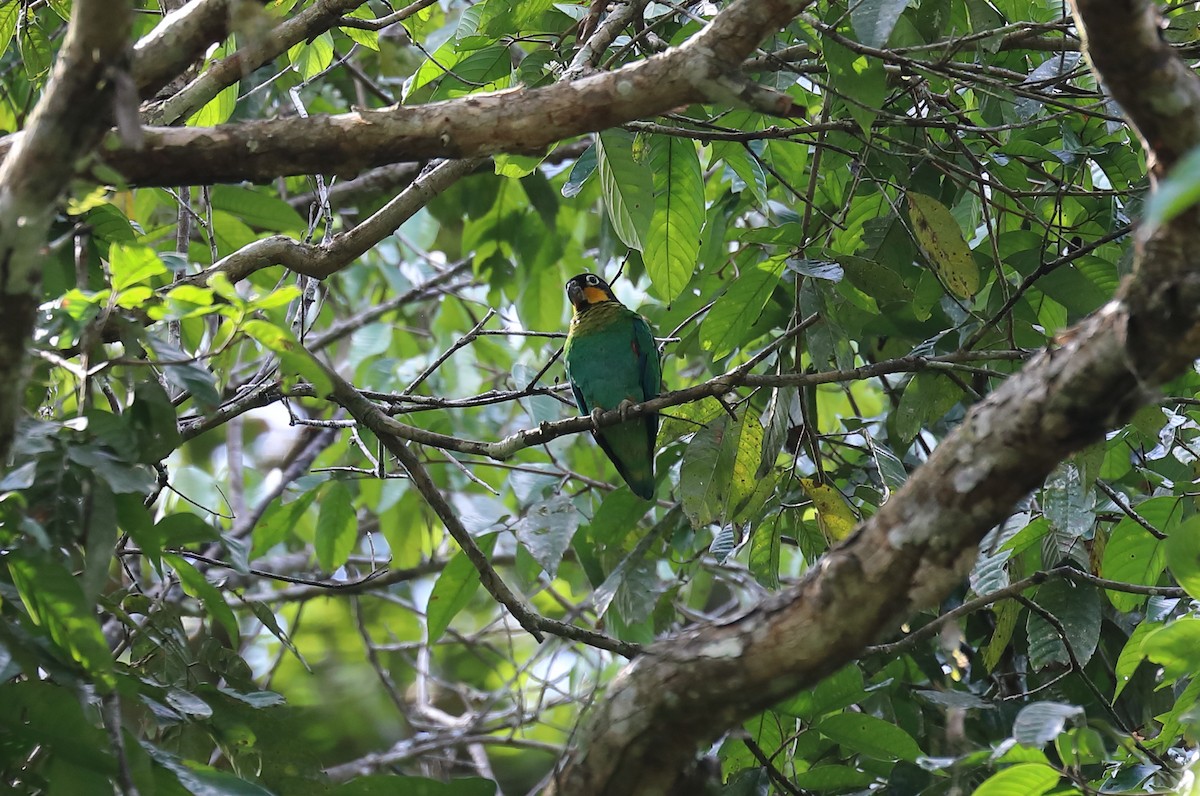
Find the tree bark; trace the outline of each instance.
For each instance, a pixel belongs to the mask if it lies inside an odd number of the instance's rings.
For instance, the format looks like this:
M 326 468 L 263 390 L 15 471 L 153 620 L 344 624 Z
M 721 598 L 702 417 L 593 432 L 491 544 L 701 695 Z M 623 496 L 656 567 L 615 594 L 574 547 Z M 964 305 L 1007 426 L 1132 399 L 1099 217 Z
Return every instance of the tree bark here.
M 67 37 L 60 51 L 49 85 L 33 112 L 26 127 L 0 164 L 0 319 L 0 382 L 7 386 L 0 398 L 0 463 L 6 462 L 23 399 L 25 348 L 32 337 L 36 309 L 41 301 L 41 266 L 47 234 L 59 198 L 75 174 L 76 162 L 88 158 L 112 123 L 112 104 L 120 80 L 128 80 L 128 61 L 131 20 L 130 3 L 107 0 L 77 0 L 73 4 Z
M 331 115 L 248 121 L 209 128 L 147 127 L 138 146 L 120 145 L 105 150 L 101 158 L 132 185 L 163 186 L 246 181 L 264 182 L 282 176 L 319 173 L 349 176 L 372 167 L 391 163 L 439 158 L 461 159 L 501 153 L 538 153 L 557 141 L 665 112 L 671 108 L 699 101 L 757 101 L 760 92 L 750 91 L 738 68 L 760 41 L 799 14 L 811 0 L 738 0 L 713 18 L 708 26 L 687 42 L 664 53 L 620 69 L 535 89 L 517 89 L 422 105 Z M 0 155 L 23 135 L 19 133 L 0 142 Z M 779 94 L 776 113 L 790 110 L 785 96 Z

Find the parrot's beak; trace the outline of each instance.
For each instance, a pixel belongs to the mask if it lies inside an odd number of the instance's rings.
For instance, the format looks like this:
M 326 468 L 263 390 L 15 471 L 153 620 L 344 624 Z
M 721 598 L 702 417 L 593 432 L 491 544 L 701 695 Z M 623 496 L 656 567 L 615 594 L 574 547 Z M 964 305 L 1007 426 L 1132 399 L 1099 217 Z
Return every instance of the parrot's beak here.
M 567 287 L 567 292 L 568 298 L 573 307 L 578 310 L 587 305 L 583 287 L 577 283 L 571 282 Z

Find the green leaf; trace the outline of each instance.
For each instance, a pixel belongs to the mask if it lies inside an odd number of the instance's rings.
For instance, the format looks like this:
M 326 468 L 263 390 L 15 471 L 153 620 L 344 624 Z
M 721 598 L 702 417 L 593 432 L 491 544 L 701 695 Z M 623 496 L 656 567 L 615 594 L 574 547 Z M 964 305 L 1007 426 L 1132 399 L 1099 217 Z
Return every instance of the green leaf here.
M 453 619 L 470 601 L 480 584 L 479 573 L 463 551 L 459 550 L 450 560 L 437 578 L 429 597 L 427 612 L 427 641 L 432 644 L 439 640 Z M 497 534 L 490 534 L 476 540 L 484 555 L 490 555 L 497 538 Z
M 1195 673 L 1197 652 L 1200 648 L 1200 618 L 1192 617 L 1185 617 L 1170 623 L 1148 634 L 1142 642 L 1141 649 L 1146 658 L 1163 666 L 1163 680 L 1164 684 Z
M 358 537 L 358 529 L 352 496 L 344 484 L 338 481 L 332 481 L 321 498 L 314 543 L 314 547 L 318 562 L 326 572 L 332 572 L 344 564 L 353 550 Z
M 142 741 L 141 746 L 159 766 L 171 772 L 182 786 L 194 796 L 274 796 L 271 791 L 228 772 L 218 770 L 209 765 L 189 760 L 183 760 L 155 746 L 147 741 Z
M 586 149 L 574 163 L 569 173 L 568 178 L 561 190 L 562 195 L 567 198 L 571 198 L 579 194 L 588 180 L 596 170 L 598 157 L 596 145 L 593 144 Z
M 656 572 L 657 564 L 651 556 L 638 556 L 632 555 L 626 559 L 631 564 L 620 571 L 613 593 L 611 604 L 619 618 L 627 628 L 647 620 L 653 610 L 664 587 Z M 603 602 L 601 596 L 607 588 L 611 588 L 614 584 L 607 580 L 596 593 L 597 610 Z M 617 575 L 619 571 L 615 570 L 613 574 Z
M 1059 465 L 1047 480 L 1044 488 L 1042 501 L 1044 514 L 1050 521 L 1054 529 L 1075 542 L 1089 533 L 1095 521 L 1094 500 L 1092 492 L 1083 485 L 1079 468 L 1073 463 L 1067 462 Z
M 85 215 L 84 219 L 94 235 L 98 240 L 109 243 L 116 242 L 126 242 L 135 240 L 138 236 L 128 218 L 117 208 L 110 204 L 106 203 L 90 209 Z
M 469 53 L 458 51 L 455 40 L 451 40 L 444 43 L 430 56 L 419 67 L 405 87 L 404 100 L 409 102 L 419 90 L 456 67 L 458 63 L 468 57 Z
M 316 488 L 306 492 L 287 504 L 274 503 L 254 530 L 254 538 L 251 556 L 256 557 L 263 555 L 273 546 L 290 538 L 295 539 L 297 527 L 315 500 L 318 493 Z
M 1099 595 L 1093 587 L 1064 580 L 1054 580 L 1041 585 L 1033 601 L 1056 617 L 1063 626 L 1073 651 L 1081 664 L 1086 665 L 1096 648 L 1099 638 L 1102 615 Z M 1069 666 L 1070 661 L 1060 633 L 1039 615 L 1031 611 L 1027 626 L 1030 666 L 1037 672 L 1051 665 Z
M 166 703 L 179 712 L 186 715 L 202 718 L 210 718 L 213 714 L 213 709 L 208 703 L 194 694 L 178 688 L 168 689 L 165 699 Z
M 759 317 L 778 284 L 785 266 L 786 256 L 776 256 L 743 272 L 717 300 L 700 324 L 700 342 L 703 349 L 711 352 L 714 359 L 722 358 L 747 342 L 750 330 Z
M 765 172 L 761 164 L 747 149 L 741 142 L 716 142 L 711 143 L 712 148 L 711 163 L 723 161 L 736 176 L 733 189 L 737 193 L 748 187 L 761 207 L 766 208 L 768 204 L 768 189 Z
M 263 625 L 304 667 L 311 674 L 312 670 L 286 631 L 282 628 L 274 611 L 264 603 L 257 601 L 249 601 L 248 604 L 255 616 Z M 284 702 L 282 697 L 272 692 L 255 692 L 250 703 L 257 707 L 266 707 Z M 261 704 L 268 700 L 271 704 Z
M 799 484 L 812 502 L 819 528 L 826 538 L 832 541 L 839 541 L 846 538 L 853 530 L 858 520 L 853 510 L 839 490 L 830 484 L 819 483 L 815 479 L 801 478 Z
M 137 446 L 137 462 L 147 464 L 154 464 L 165 458 L 183 442 L 178 428 L 176 411 L 165 391 L 156 379 L 148 379 L 137 383 L 134 388 L 134 400 L 127 413 L 136 436 Z
M 279 355 L 281 370 L 290 375 L 300 376 L 312 385 L 318 396 L 324 396 L 333 392 L 333 384 L 324 367 L 300 344 L 291 331 L 264 320 L 252 319 L 242 324 L 242 330 L 267 348 Z
M 653 180 L 641 157 L 635 155 L 635 136 L 618 128 L 600 132 L 596 142 L 597 170 L 601 183 L 602 197 L 614 230 L 622 242 L 628 247 L 639 251 L 643 250 L 655 205 Z M 673 283 L 661 285 L 663 289 L 673 287 Z
M 518 276 L 521 286 L 517 301 L 522 322 L 527 328 L 540 329 L 553 329 L 561 323 L 563 308 L 566 303 L 561 275 L 556 268 L 543 267 L 539 268 L 523 268 Z
M 1074 768 L 1085 765 L 1103 765 L 1107 759 L 1107 754 L 1103 737 L 1094 729 L 1090 727 L 1083 727 L 1070 730 L 1058 736 L 1055 740 L 1055 744 L 1059 757 L 1066 764 Z
M 874 48 L 884 47 L 902 13 L 909 5 L 912 0 L 863 0 L 851 7 L 851 20 L 857 39 L 862 43 Z
M 605 546 L 618 544 L 631 533 L 636 532 L 640 520 L 646 513 L 646 503 L 627 489 L 618 489 L 607 494 L 596 511 L 588 527 L 592 541 L 597 545 Z
M 988 672 L 992 672 L 999 663 L 1004 654 L 1008 651 L 1010 643 L 1016 628 L 1021 611 L 1021 605 L 1013 600 L 1003 600 L 993 607 L 994 619 L 994 629 L 991 637 L 983 650 L 983 658 L 985 666 Z
M 823 792 L 829 791 L 837 793 L 865 789 L 877 780 L 875 776 L 851 766 L 839 765 L 819 765 L 797 775 L 791 779 L 792 783 L 806 792 L 812 791 Z
M 49 761 L 47 769 L 48 794 L 71 794 L 106 793 L 111 790 L 115 775 L 112 770 L 102 773 L 76 764 L 75 760 L 64 755 L 55 755 Z
M 185 559 L 180 556 L 172 554 L 164 554 L 163 560 L 170 565 L 179 578 L 184 591 L 189 595 L 200 601 L 206 613 L 221 624 L 229 635 L 233 649 L 237 648 L 240 636 L 237 619 L 221 591 L 211 584 L 204 575 Z
M 902 487 L 907 479 L 908 473 L 901 459 L 886 446 L 879 444 L 873 444 L 870 449 L 881 480 L 888 490 L 894 492 Z
M 1200 147 L 1193 147 L 1174 166 L 1163 180 L 1159 181 L 1145 206 L 1143 221 L 1149 230 L 1156 226 L 1170 221 L 1200 201 Z
M 302 42 L 291 47 L 288 51 L 288 58 L 292 65 L 300 74 L 305 81 L 310 80 L 330 66 L 333 60 L 333 39 L 330 32 L 326 31 L 321 33 L 308 42 Z
M 108 580 L 118 535 L 118 520 L 114 494 L 101 483 L 95 483 L 92 488 L 86 528 L 86 550 L 84 570 L 79 580 L 84 592 L 85 604 L 91 606 L 95 604 Z
M 680 295 L 696 267 L 705 215 L 704 183 L 694 142 L 687 138 L 654 135 L 649 137 L 650 166 L 653 177 L 653 210 L 645 236 L 644 261 L 655 291 L 664 301 L 671 302 Z
M 1139 585 L 1155 585 L 1164 570 L 1169 547 L 1151 534 L 1132 518 L 1126 517 L 1120 521 L 1112 531 L 1103 553 L 1100 572 L 1104 578 Z M 1145 602 L 1146 595 L 1107 590 L 1108 599 L 1117 610 L 1125 612 L 1134 610 Z M 1139 515 L 1147 504 L 1163 501 L 1179 508 L 1180 502 L 1172 497 L 1163 497 L 1144 502 L 1137 507 Z
M 1044 515 L 1033 519 L 1025 526 L 1012 535 L 998 547 L 997 552 L 1010 551 L 1011 557 L 1019 555 L 1027 549 L 1042 541 L 1050 531 L 1050 522 Z
M 876 59 L 857 54 L 828 38 L 822 38 L 822 54 L 828 69 L 830 81 L 838 96 L 854 98 L 845 102 L 845 109 L 866 135 L 870 134 L 872 125 L 877 115 L 876 109 L 882 107 L 887 90 L 886 76 L 882 64 Z
M 515 527 L 516 536 L 550 578 L 555 577 L 560 562 L 582 520 L 582 516 L 571 500 L 564 494 L 533 504 Z
M 1144 621 L 1136 625 L 1122 649 L 1114 666 L 1116 684 L 1113 696 L 1114 703 L 1128 684 L 1137 668 L 1146 657 L 1142 647 L 1144 639 L 1152 632 L 1162 627 L 1162 623 Z
M 1053 741 L 1063 732 L 1068 722 L 1082 721 L 1086 715 L 1080 706 L 1050 702 L 1039 702 L 1027 705 L 1020 710 L 1013 724 L 1013 737 L 1017 742 L 1030 747 L 1041 748 Z
M 121 494 L 145 494 L 153 489 L 157 480 L 145 466 L 132 466 L 123 461 L 108 449 L 89 445 L 71 445 L 67 450 L 67 457 L 73 462 L 89 470 L 115 492 Z
M 1059 783 L 1060 775 L 1056 770 L 1044 763 L 1022 763 L 1004 769 L 984 781 L 974 792 L 974 796 L 1041 796 L 1049 792 Z
M 816 725 L 816 729 L 823 735 L 839 744 L 848 751 L 883 760 L 901 760 L 914 761 L 923 754 L 915 739 L 894 723 L 863 713 L 848 712 L 830 716 Z
M 27 75 L 31 81 L 41 77 L 50 67 L 53 60 L 53 51 L 45 34 L 36 23 L 24 26 L 22 34 L 17 37 L 21 60 Z
M 187 120 L 186 126 L 201 127 L 211 127 L 225 123 L 230 119 L 236 107 L 240 89 L 240 83 L 236 81 L 221 91 Z M 218 48 L 213 57 L 214 60 L 224 57 L 224 48 Z
M 907 196 L 913 233 L 916 239 L 942 283 L 955 295 L 961 298 L 970 299 L 978 292 L 980 285 L 979 269 L 954 217 L 946 207 L 932 197 L 910 191 Z
M 146 335 L 145 340 L 146 346 L 154 353 L 155 359 L 173 363 L 162 366 L 164 375 L 168 382 L 183 391 L 188 392 L 204 411 L 214 409 L 220 404 L 220 395 L 216 387 L 216 382 L 212 372 L 197 362 L 188 362 L 189 355 L 173 344 L 155 335 Z
M 0 703 L 5 707 L 0 712 L 0 734 L 5 737 L 6 757 L 10 756 L 19 741 L 31 752 L 36 746 L 44 746 L 55 754 L 91 771 L 116 775 L 116 762 L 111 756 L 106 735 L 84 712 L 80 699 L 72 690 L 47 681 L 23 680 L 0 684 Z
M 308 224 L 293 207 L 279 197 L 260 191 L 229 185 L 216 185 L 211 190 L 212 208 L 233 214 L 250 227 L 279 232 L 289 232 L 304 231 Z
M 1163 551 L 1172 573 L 1180 585 L 1192 598 L 1200 600 L 1200 516 L 1194 516 L 1179 525 L 1171 531 L 1163 546 Z M 1159 572 L 1154 575 L 1161 574 L 1161 561 L 1159 561 Z M 1133 581 L 1140 583 L 1144 581 Z
M 913 440 L 924 426 L 938 420 L 962 398 L 962 392 L 954 383 L 947 378 L 934 373 L 922 372 L 916 374 L 909 382 L 905 388 L 898 407 L 894 414 L 894 420 L 898 435 L 907 442 Z
M 834 254 L 834 258 L 842 267 L 847 281 L 872 298 L 881 306 L 896 302 L 907 303 L 913 299 L 913 291 L 895 271 L 884 265 L 865 258 L 848 255 Z
M 113 677 L 114 661 L 99 624 L 79 583 L 65 567 L 31 548 L 21 553 L 7 555 L 7 566 L 14 585 L 34 622 L 46 631 L 57 646 L 90 674 L 101 689 L 110 690 L 115 684 Z
M 1193 679 L 1178 692 L 1172 707 L 1164 713 L 1154 717 L 1161 725 L 1161 730 L 1156 739 L 1149 742 L 1150 746 L 1165 748 L 1171 739 L 1179 738 L 1181 735 L 1188 736 L 1196 725 L 1197 704 L 1200 700 L 1200 679 Z
M 23 5 L 19 3 L 11 3 L 7 4 L 0 4 L 0 52 L 7 51 L 10 42 L 16 31 L 18 20 L 23 9 Z
M 184 511 L 163 516 L 155 525 L 155 530 L 163 546 L 178 548 L 200 543 L 216 541 L 220 538 L 219 532 L 211 525 L 198 515 Z
M 367 30 L 347 26 L 339 29 L 354 42 L 375 51 L 379 52 L 379 31 Z M 374 21 L 376 17 L 370 8 L 368 4 L 364 3 L 344 16 L 358 19 Z
M 866 694 L 862 671 L 853 663 L 845 666 L 823 680 L 813 689 L 802 692 L 778 706 L 778 710 L 810 722 L 826 714 L 841 710 L 862 700 Z
M 455 30 L 454 39 L 464 49 L 470 49 L 466 46 L 462 46 L 464 42 L 477 38 L 486 41 L 486 36 L 476 36 L 480 27 L 480 22 L 486 3 L 476 3 L 464 9 L 460 15 L 458 23 Z
M 508 84 L 512 68 L 511 55 L 506 46 L 492 45 L 481 49 L 470 54 L 454 66 L 451 72 L 442 77 L 429 99 L 433 100 L 450 99 L 484 91 L 490 91 Z
M 115 499 L 118 527 L 119 531 L 128 535 L 155 569 L 161 571 L 161 558 L 162 540 L 156 530 L 152 515 L 144 504 L 144 497 L 135 495 L 117 495 Z
M 148 247 L 115 243 L 109 246 L 109 262 L 112 273 L 112 286 L 115 291 L 122 291 L 136 284 L 157 276 L 167 274 L 167 269 L 154 250 Z
M 685 513 L 695 529 L 713 522 L 725 522 L 745 499 L 753 494 L 756 483 L 756 473 L 761 455 L 763 432 L 757 416 L 751 412 L 745 412 L 734 422 L 727 416 L 721 417 L 696 433 L 684 453 L 679 486 Z

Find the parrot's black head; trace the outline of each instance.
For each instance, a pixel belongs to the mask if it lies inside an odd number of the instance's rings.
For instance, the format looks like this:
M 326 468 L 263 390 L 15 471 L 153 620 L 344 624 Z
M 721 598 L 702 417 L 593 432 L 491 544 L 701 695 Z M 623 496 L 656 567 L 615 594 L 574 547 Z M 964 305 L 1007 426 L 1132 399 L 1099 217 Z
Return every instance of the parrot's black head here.
M 602 278 L 590 273 L 582 273 L 570 279 L 566 284 L 566 292 L 575 312 L 578 313 L 596 304 L 617 300 L 610 287 Z

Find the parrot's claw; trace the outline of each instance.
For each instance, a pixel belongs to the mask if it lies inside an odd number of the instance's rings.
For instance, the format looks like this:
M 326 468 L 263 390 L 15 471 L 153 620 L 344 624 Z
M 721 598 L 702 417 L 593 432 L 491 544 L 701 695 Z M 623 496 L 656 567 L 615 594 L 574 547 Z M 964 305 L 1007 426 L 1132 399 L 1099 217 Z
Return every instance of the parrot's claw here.
M 620 414 L 622 421 L 623 422 L 627 421 L 629 413 L 637 404 L 633 400 L 626 398 L 618 405 L 617 409 Z
M 600 428 L 599 422 L 601 417 L 604 413 L 603 409 L 599 407 L 594 407 L 590 414 L 594 430 L 598 432 Z

